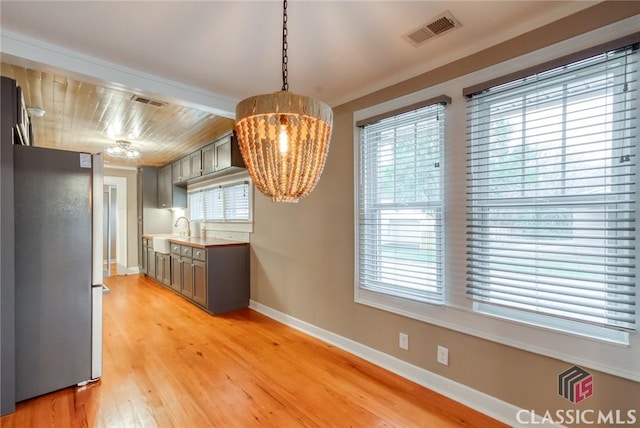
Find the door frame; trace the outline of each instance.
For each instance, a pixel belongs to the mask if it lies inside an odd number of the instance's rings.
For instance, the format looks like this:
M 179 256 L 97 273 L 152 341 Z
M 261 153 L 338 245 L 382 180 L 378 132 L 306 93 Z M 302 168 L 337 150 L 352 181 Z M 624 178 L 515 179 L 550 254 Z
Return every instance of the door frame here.
M 127 177 L 108 176 L 104 175 L 104 185 L 116 186 L 116 259 L 116 271 L 117 275 L 125 275 L 127 272 L 127 214 Z

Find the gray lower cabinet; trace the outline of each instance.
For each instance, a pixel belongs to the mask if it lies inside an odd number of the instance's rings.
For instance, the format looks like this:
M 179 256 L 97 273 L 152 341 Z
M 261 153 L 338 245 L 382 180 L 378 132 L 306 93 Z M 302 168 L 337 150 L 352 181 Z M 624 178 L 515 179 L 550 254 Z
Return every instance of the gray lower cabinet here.
M 153 241 L 148 240 L 147 255 L 147 276 L 154 278 L 156 278 L 156 261 L 155 252 L 153 246 Z
M 182 280 L 182 286 L 181 293 L 185 296 L 191 299 L 193 298 L 193 276 L 192 259 L 182 256 L 181 258 Z
M 145 274 L 146 276 L 148 269 L 148 243 L 147 245 L 148 240 L 146 238 L 142 238 L 142 244 L 141 248 L 142 248 L 140 255 L 140 273 Z
M 170 284 L 171 288 L 180 293 L 182 289 L 182 270 L 180 257 L 172 254 L 171 257 L 171 271 L 170 278 L 171 276 Z
M 222 313 L 242 308 L 248 307 L 250 294 L 250 263 L 249 244 L 236 245 L 216 246 L 207 248 L 206 272 L 207 276 L 207 308 L 212 314 Z
M 212 313 L 218 314 L 249 306 L 249 244 L 216 246 L 205 248 L 195 247 L 172 243 L 171 248 L 171 255 L 162 255 L 163 273 L 158 272 L 155 276 L 159 282 L 171 287 L 175 291 Z M 160 258 L 158 258 L 156 270 L 160 269 Z M 168 277 L 166 272 L 167 266 L 169 270 Z M 162 276 L 166 280 L 159 280 Z
M 155 252 L 156 260 L 156 273 L 155 278 L 160 282 L 166 285 L 171 285 L 171 272 L 170 257 L 168 254 L 156 253 Z
M 207 283 L 206 264 L 203 262 L 194 260 L 192 265 L 193 269 L 193 300 L 202 306 L 207 306 Z

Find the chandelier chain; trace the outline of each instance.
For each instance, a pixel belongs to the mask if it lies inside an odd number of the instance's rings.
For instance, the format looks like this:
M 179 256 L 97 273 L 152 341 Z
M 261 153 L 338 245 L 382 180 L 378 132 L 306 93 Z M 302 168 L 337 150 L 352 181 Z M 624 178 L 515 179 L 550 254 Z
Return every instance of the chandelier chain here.
M 288 88 L 288 80 L 287 82 L 288 74 L 288 62 L 287 47 L 288 49 L 287 37 L 288 33 L 287 24 L 288 17 L 287 12 L 287 0 L 284 0 L 283 5 L 283 28 L 282 51 L 282 77 L 283 81 L 282 90 L 287 92 Z

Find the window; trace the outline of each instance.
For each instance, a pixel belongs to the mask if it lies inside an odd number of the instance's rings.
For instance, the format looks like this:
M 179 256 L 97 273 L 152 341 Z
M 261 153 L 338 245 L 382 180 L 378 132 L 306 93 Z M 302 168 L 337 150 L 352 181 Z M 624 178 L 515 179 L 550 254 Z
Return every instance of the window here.
M 227 222 L 246 222 L 250 221 L 250 193 L 249 182 L 243 182 L 224 185 L 218 185 L 189 193 L 188 203 L 191 220 L 196 221 Z
M 477 310 L 522 321 L 555 327 L 577 323 L 627 331 L 636 330 L 636 258 L 637 82 L 637 49 L 636 45 L 601 54 L 485 89 L 471 95 L 468 108 L 468 186 L 467 291 Z
M 440 97 L 436 103 L 365 120 L 359 123 L 362 128 L 359 149 L 359 170 L 357 227 L 358 255 L 357 274 L 360 289 L 416 301 L 441 303 L 443 298 L 443 248 L 442 147 L 444 139 L 445 97 Z
M 628 379 L 640 382 L 640 342 L 635 247 L 637 203 L 638 87 L 638 51 L 626 47 L 640 42 L 636 19 L 628 21 L 530 53 L 354 112 L 355 207 L 354 212 L 355 258 L 354 299 L 356 303 L 553 358 L 568 361 Z M 439 147 L 440 221 L 435 233 L 440 242 L 441 296 L 407 286 L 384 280 L 385 267 L 396 263 L 398 275 L 409 276 L 400 259 L 385 259 L 383 236 L 407 251 L 416 245 L 410 218 L 396 216 L 386 224 L 376 222 L 393 199 L 402 209 L 409 206 L 391 191 L 382 193 L 382 168 L 396 161 L 398 151 L 388 150 L 383 158 L 383 133 L 366 135 L 385 120 L 422 109 L 412 104 L 444 93 L 453 94 L 454 101 L 440 108 L 441 143 Z M 409 164 L 394 169 L 420 176 Z M 371 147 L 363 144 L 372 137 Z M 436 199 L 427 198 L 436 207 Z

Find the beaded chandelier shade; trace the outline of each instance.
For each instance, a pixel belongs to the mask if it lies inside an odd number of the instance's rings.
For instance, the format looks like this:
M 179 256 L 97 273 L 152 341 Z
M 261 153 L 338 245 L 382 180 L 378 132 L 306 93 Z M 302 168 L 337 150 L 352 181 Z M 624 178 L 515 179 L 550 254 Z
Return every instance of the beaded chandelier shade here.
M 257 189 L 274 201 L 296 202 L 311 192 L 319 180 L 327 157 L 333 122 L 333 112 L 327 104 L 308 97 L 295 94 L 288 91 L 287 75 L 287 4 L 285 0 L 283 19 L 283 90 L 270 94 L 257 95 L 243 100 L 236 106 L 236 123 L 235 127 L 239 145 L 247 169 Z

